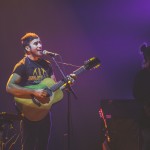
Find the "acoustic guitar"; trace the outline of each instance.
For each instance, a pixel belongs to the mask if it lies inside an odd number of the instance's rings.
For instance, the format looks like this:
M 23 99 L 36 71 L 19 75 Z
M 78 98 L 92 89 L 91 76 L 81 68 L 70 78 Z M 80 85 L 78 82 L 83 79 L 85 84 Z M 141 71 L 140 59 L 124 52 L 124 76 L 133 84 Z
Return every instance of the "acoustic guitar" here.
M 50 78 L 46 78 L 40 82 L 41 83 L 35 85 L 25 86 L 26 88 L 33 89 L 43 89 L 47 91 L 48 95 L 46 98 L 42 99 L 38 99 L 32 95 L 27 97 L 14 97 L 14 99 L 16 102 L 16 103 L 23 115 L 24 116 L 28 119 L 32 121 L 38 121 L 44 118 L 48 113 L 53 104 L 59 102 L 63 97 L 63 92 L 61 88 L 61 87 L 69 82 L 69 80 L 67 76 L 66 79 L 60 80 L 60 81 L 56 83 L 55 81 Z M 97 58 L 94 57 L 84 62 L 84 65 L 80 67 L 71 74 L 75 74 L 75 77 L 86 70 L 89 70 L 93 68 L 98 68 L 96 67 L 100 66 L 100 60 Z

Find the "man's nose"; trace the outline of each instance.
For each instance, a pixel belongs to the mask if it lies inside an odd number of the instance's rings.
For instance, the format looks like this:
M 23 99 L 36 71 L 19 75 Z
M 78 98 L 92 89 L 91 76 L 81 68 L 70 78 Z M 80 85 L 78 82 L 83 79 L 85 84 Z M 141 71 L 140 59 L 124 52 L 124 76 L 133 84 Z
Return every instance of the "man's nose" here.
M 42 47 L 42 44 L 40 43 L 38 43 L 38 47 Z

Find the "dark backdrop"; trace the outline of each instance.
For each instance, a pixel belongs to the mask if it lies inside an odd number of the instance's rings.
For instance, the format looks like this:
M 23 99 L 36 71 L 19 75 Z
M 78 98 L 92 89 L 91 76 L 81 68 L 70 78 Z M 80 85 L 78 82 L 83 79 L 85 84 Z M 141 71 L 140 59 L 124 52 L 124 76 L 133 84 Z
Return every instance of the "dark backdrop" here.
M 91 149 L 98 150 L 100 138 L 99 132 L 100 128 L 99 116 L 98 112 L 101 99 L 129 99 L 133 98 L 132 93 L 132 87 L 135 74 L 140 69 L 142 61 L 142 57 L 139 52 L 139 46 L 145 41 L 150 40 L 150 31 L 149 27 L 150 23 L 149 19 L 150 15 L 149 0 L 120 0 L 106 1 L 102 0 L 82 1 L 75 0 L 71 1 L 67 0 L 15 0 L 11 1 L 7 0 L 0 0 L 0 61 L 1 75 L 0 79 L 1 87 L 0 111 L 16 113 L 14 108 L 13 97 L 6 93 L 5 88 L 6 83 L 15 63 L 21 59 L 24 53 L 20 44 L 20 37 L 24 35 L 27 32 L 36 32 L 41 37 L 44 49 L 61 54 L 62 58 L 64 62 L 73 64 L 78 66 L 82 65 L 84 61 L 94 56 L 98 57 L 101 61 L 101 67 L 95 70 L 89 71 L 79 76 L 73 87 L 78 97 L 78 101 L 71 95 L 70 105 L 71 107 L 71 126 L 72 134 L 71 138 L 72 146 L 76 150 L 83 149 L 89 150 Z M 67 96 L 65 93 L 63 100 L 52 108 L 53 129 L 52 138 L 50 146 L 52 150 L 65 149 L 66 143 L 66 136 L 64 135 L 67 131 Z M 67 66 L 63 66 L 67 75 L 77 68 L 68 66 Z M 58 80 L 61 79 L 57 69 L 55 71 Z

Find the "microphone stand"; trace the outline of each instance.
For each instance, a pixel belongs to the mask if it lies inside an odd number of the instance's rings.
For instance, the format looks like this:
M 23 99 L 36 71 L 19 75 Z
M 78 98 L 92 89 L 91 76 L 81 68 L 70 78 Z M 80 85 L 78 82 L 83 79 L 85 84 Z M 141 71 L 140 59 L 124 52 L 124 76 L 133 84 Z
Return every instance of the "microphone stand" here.
M 68 142 L 67 147 L 68 145 L 68 150 L 72 150 L 70 149 L 71 145 L 71 98 L 70 94 L 72 94 L 76 100 L 77 98 L 77 96 L 72 88 L 69 83 L 68 83 L 66 78 L 65 75 L 55 59 L 53 55 L 51 58 L 52 58 L 54 62 L 62 76 L 64 80 L 67 84 L 66 86 L 67 88 L 66 92 L 67 90 L 67 99 L 68 103 L 67 110 L 68 110 L 67 115 L 68 113 L 67 118 L 68 132 L 67 136 L 68 134 Z

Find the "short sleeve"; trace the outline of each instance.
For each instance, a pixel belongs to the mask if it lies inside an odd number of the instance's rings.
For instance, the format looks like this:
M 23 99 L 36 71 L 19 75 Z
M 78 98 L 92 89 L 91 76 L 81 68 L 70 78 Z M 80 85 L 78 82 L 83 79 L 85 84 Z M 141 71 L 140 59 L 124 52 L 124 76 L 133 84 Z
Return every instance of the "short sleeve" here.
M 13 70 L 13 73 L 15 73 L 23 77 L 24 75 L 25 77 L 26 72 L 25 65 L 23 64 L 18 63 L 18 65 L 17 63 Z

